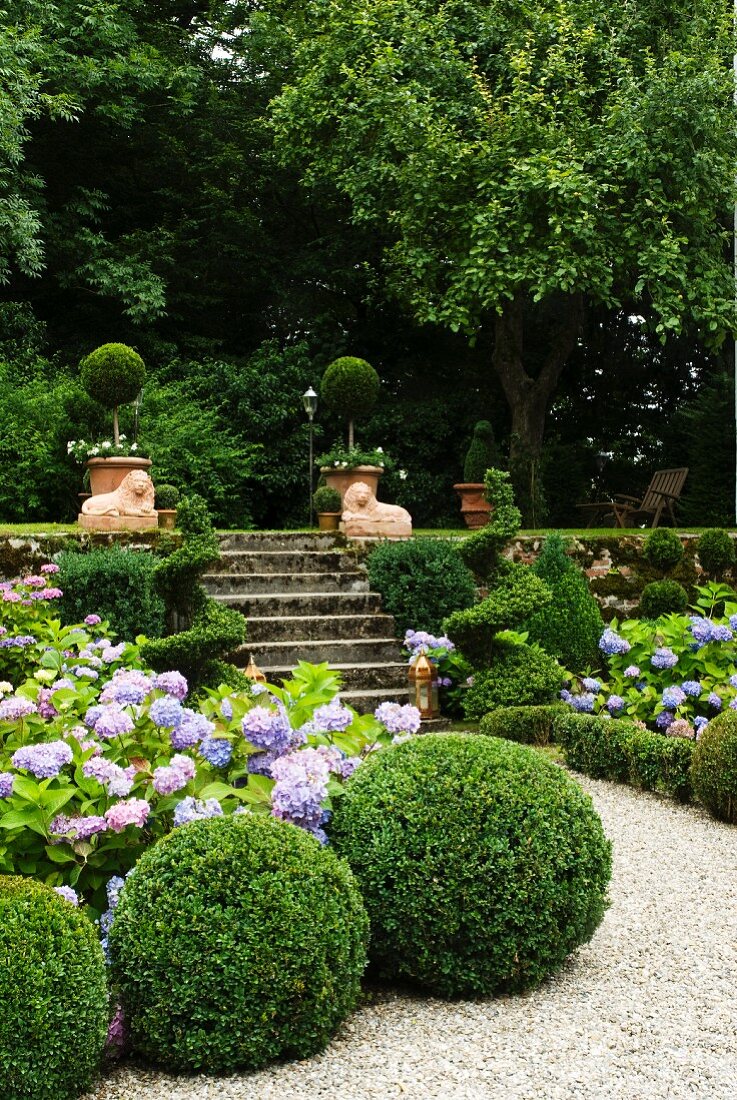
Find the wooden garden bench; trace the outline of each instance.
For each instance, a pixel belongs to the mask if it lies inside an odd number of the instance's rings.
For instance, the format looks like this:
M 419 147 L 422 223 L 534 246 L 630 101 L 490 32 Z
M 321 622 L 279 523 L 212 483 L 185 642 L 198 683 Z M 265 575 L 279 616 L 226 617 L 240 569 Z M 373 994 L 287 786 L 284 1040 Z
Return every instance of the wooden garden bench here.
M 586 526 L 591 527 L 597 519 L 613 515 L 616 527 L 623 528 L 630 527 L 637 523 L 650 520 L 653 528 L 658 526 L 665 511 L 675 526 L 674 506 L 680 498 L 688 473 L 688 467 L 655 471 L 649 486 L 641 498 L 623 494 L 615 494 L 611 500 L 579 505 L 575 506 L 590 515 Z

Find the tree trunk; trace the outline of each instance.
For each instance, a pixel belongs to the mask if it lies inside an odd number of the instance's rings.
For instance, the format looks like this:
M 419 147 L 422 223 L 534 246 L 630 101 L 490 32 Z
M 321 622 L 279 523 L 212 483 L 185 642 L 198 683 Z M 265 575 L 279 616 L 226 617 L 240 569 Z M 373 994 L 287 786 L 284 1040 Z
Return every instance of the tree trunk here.
M 580 295 L 568 296 L 563 299 L 559 314 L 560 322 L 550 329 L 548 350 L 539 374 L 534 378 L 524 367 L 525 297 L 519 293 L 505 308 L 497 319 L 493 357 L 493 366 L 501 382 L 512 416 L 512 431 L 510 445 L 510 467 L 518 504 L 522 511 L 525 524 L 535 527 L 542 521 L 543 496 L 539 478 L 546 416 L 563 369 L 578 340 L 583 318 L 583 303 Z

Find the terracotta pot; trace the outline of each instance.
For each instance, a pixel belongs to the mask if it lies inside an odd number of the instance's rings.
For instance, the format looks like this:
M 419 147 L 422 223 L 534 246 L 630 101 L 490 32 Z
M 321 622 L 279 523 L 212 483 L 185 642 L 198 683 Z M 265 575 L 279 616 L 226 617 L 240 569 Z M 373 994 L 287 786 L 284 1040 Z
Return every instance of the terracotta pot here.
M 317 512 L 318 525 L 319 531 L 338 531 L 341 517 L 341 512 Z
M 111 492 L 117 489 L 127 474 L 133 470 L 139 469 L 148 472 L 152 464 L 151 459 L 123 456 L 106 458 L 96 457 L 87 461 L 86 466 L 89 472 L 91 495 Z
M 164 529 L 174 529 L 176 525 L 176 519 L 177 513 L 176 509 L 158 509 L 157 511 L 159 528 Z
M 491 506 L 484 496 L 485 487 L 484 483 L 459 483 L 452 486 L 459 495 L 461 500 L 461 509 L 467 528 L 475 529 L 488 525 L 491 513 Z
M 352 468 L 334 467 L 320 467 L 320 473 L 324 478 L 327 486 L 340 492 L 342 500 L 348 488 L 358 482 L 365 482 L 376 497 L 379 479 L 384 471 L 382 467 L 365 465 L 361 465 Z

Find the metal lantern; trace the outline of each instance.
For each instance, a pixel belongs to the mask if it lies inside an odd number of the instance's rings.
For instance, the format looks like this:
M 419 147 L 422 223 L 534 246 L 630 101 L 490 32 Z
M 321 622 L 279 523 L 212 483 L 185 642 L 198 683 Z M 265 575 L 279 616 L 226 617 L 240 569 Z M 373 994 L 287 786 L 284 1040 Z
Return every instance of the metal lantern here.
M 252 654 L 249 654 L 249 661 L 247 666 L 244 670 L 244 675 L 254 682 L 265 683 L 267 678 L 265 674 L 259 669 L 254 660 Z
M 432 664 L 423 652 L 409 667 L 409 676 L 411 697 L 414 704 L 420 712 L 421 719 L 431 719 L 437 717 L 437 704 L 434 698 L 433 685 L 435 678 L 435 671 Z

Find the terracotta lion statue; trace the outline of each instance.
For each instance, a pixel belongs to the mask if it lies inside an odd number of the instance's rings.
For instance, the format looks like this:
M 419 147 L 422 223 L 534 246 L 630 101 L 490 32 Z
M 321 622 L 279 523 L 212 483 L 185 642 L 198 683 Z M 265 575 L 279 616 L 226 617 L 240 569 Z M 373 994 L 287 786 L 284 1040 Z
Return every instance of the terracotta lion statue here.
M 82 514 L 96 516 L 157 516 L 154 507 L 154 485 L 147 473 L 142 470 L 131 470 L 113 492 L 96 494 L 84 501 L 82 505 Z
M 345 533 L 350 537 L 409 537 L 412 533 L 412 519 L 408 511 L 400 506 L 379 502 L 369 486 L 363 482 L 357 482 L 350 486 L 344 496 L 342 519 Z

